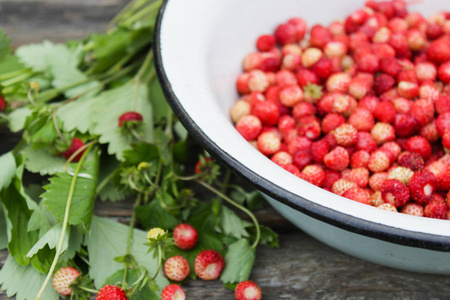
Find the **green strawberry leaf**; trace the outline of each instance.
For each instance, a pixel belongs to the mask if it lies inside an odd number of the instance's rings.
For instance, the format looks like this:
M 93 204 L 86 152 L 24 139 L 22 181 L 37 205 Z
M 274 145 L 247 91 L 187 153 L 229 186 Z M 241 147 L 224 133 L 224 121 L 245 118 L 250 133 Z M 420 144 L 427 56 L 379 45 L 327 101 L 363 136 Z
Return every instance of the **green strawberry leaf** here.
M 49 231 L 43 235 L 29 251 L 26 255 L 27 258 L 31 258 L 38 253 L 38 251 L 42 249 L 47 246 L 51 249 L 55 249 L 58 244 L 62 231 L 62 226 L 58 223 L 51 227 Z M 66 232 L 61 251 L 65 251 L 68 247 L 70 232 L 68 229 Z
M 94 280 L 94 285 L 98 288 L 102 287 L 106 281 L 106 279 L 124 267 L 124 264 L 117 262 L 113 259 L 126 254 L 126 242 L 128 234 L 128 227 L 111 220 L 97 217 L 93 217 L 90 234 L 85 237 L 85 243 L 87 246 L 89 254 L 90 275 Z M 152 277 L 157 267 L 157 260 L 153 258 L 153 253 L 148 253 L 148 246 L 144 245 L 146 241 L 146 232 L 134 228 L 131 249 L 131 253 L 138 263 L 146 269 Z M 168 284 L 168 280 L 164 276 L 161 271 L 155 280 L 159 289 L 157 293 L 159 295 L 162 288 Z
M 249 237 L 249 233 L 245 229 L 253 224 L 245 221 L 238 217 L 234 211 L 225 206 L 221 206 L 220 220 L 223 231 L 223 233 L 229 236 L 235 237 L 237 239 L 244 237 Z
M 3 209 L 6 219 L 6 223 L 8 242 L 8 248 L 9 252 L 17 261 L 20 265 L 27 265 L 31 261 L 25 256 L 38 239 L 38 231 L 27 232 L 28 221 L 32 213 L 28 206 L 27 201 L 17 188 L 16 184 L 17 180 L 19 184 L 21 184 L 19 180 L 15 179 L 16 182 L 12 182 L 8 187 L 1 190 L 0 193 L 0 201 L 3 205 Z
M 42 175 L 52 175 L 59 172 L 64 172 L 64 164 L 66 163 L 66 159 L 60 156 L 56 156 L 52 155 L 45 149 L 34 150 L 31 146 L 27 146 L 23 151 L 23 153 L 26 159 L 25 162 L 25 166 L 28 171 Z
M 139 126 L 141 139 L 149 143 L 153 143 L 153 132 L 152 109 L 151 103 L 148 98 L 147 85 L 136 83 L 132 83 L 110 90 L 106 91 L 100 94 L 94 102 L 92 109 L 94 112 L 94 125 L 91 133 L 99 135 L 99 141 L 103 144 L 108 144 L 108 153 L 116 156 L 118 160 L 123 161 L 124 159 L 123 151 L 131 149 L 130 143 L 135 139 L 131 134 L 118 128 L 118 118 L 124 113 L 130 111 L 136 111 L 140 113 L 143 118 L 142 126 Z
M 120 201 L 125 199 L 125 195 L 113 184 L 111 178 L 116 170 L 119 166 L 120 162 L 113 156 L 107 155 L 106 153 L 102 153 L 100 160 L 99 175 L 98 185 L 97 190 L 98 195 L 101 201 L 106 201 L 115 202 Z
M 267 245 L 272 248 L 277 248 L 279 247 L 279 243 L 278 234 L 276 233 L 268 227 L 266 226 L 260 225 L 260 244 Z M 254 240 L 256 237 L 256 230 L 254 225 L 250 227 L 249 226 L 248 230 L 251 236 L 251 240 Z
M 172 229 L 176 227 L 179 222 L 177 217 L 167 211 L 167 210 L 163 209 L 159 201 L 153 200 L 148 204 L 138 207 L 136 210 L 137 217 L 140 224 L 146 229 L 150 229 L 155 227 L 159 227 L 165 229 Z
M 76 68 L 78 66 L 80 59 L 80 54 L 70 50 L 66 45 L 62 44 L 57 44 L 47 41 L 42 42 L 44 43 L 36 44 L 31 44 L 22 46 L 17 49 L 15 53 L 19 59 L 25 66 L 30 67 L 35 71 L 40 72 L 45 72 L 50 70 L 53 61 L 56 57 L 66 65 Z
M 58 108 L 56 113 L 59 118 L 63 121 L 63 127 L 65 131 L 69 132 L 75 129 L 82 133 L 86 133 L 92 127 L 94 118 L 95 118 L 94 111 L 90 108 L 95 105 L 95 101 L 99 99 L 97 98 L 88 96 L 84 96 L 80 98 L 62 105 Z
M 153 111 L 153 118 L 155 123 L 157 124 L 161 122 L 169 116 L 172 112 L 165 98 L 161 87 L 156 77 L 149 83 L 149 91 L 150 99 L 152 103 Z
M 16 262 L 16 261 L 11 255 L 6 259 L 5 263 L 0 271 L 0 283 L 1 287 L 6 293 L 7 297 L 11 297 L 15 296 L 17 300 L 26 300 L 35 299 L 38 292 L 45 280 L 46 275 L 38 272 L 31 266 L 23 266 Z M 45 290 L 41 298 L 47 300 L 58 300 L 59 296 L 50 284 Z
M 7 228 L 6 219 L 1 202 L 0 203 L 0 250 L 2 250 L 6 249 L 8 243 L 7 232 Z
M 93 211 L 97 185 L 99 160 L 97 147 L 92 152 L 88 154 L 80 173 L 77 178 L 70 208 L 70 212 L 68 222 L 71 226 L 80 224 L 87 229 L 89 228 Z M 51 183 L 43 188 L 47 191 L 41 195 L 43 200 L 42 204 L 46 206 L 48 210 L 52 212 L 58 220 L 63 220 L 66 207 L 66 202 L 68 198 L 73 176 L 67 173 L 58 173 L 49 179 Z M 68 170 L 75 169 L 76 164 L 69 164 Z
M 24 129 L 26 121 L 27 118 L 31 115 L 33 111 L 27 106 L 19 108 L 18 108 L 14 110 L 8 115 L 9 127 L 12 132 L 18 132 Z
M 224 259 L 225 259 L 225 268 L 220 278 L 223 283 L 235 283 L 243 281 L 248 280 L 256 255 L 255 248 L 251 247 L 247 239 L 241 239 L 230 245 Z
M 10 185 L 11 181 L 15 176 L 16 170 L 16 162 L 14 156 L 11 151 L 7 153 L 0 156 L 0 164 L 2 172 L 0 175 L 0 190 L 4 189 Z

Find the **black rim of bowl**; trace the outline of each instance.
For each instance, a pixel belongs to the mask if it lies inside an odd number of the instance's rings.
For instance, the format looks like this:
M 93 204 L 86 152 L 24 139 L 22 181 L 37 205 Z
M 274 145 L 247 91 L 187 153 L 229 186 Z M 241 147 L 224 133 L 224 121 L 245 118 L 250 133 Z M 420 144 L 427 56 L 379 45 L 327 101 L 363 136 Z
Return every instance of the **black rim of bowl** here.
M 287 191 L 250 170 L 242 164 L 220 148 L 212 141 L 208 137 L 187 113 L 172 89 L 171 84 L 164 69 L 161 52 L 160 35 L 161 26 L 166 7 L 169 0 L 165 0 L 162 4 L 157 19 L 154 32 L 154 41 L 153 48 L 155 56 L 155 62 L 156 72 L 166 98 L 174 112 L 185 127 L 189 132 L 215 159 L 230 169 L 236 174 L 248 181 L 260 191 L 280 202 L 285 204 L 300 212 L 319 220 L 345 230 L 358 234 L 396 244 L 413 247 L 445 252 L 450 252 L 450 237 L 410 231 L 376 223 L 353 216 L 319 205 L 300 196 Z

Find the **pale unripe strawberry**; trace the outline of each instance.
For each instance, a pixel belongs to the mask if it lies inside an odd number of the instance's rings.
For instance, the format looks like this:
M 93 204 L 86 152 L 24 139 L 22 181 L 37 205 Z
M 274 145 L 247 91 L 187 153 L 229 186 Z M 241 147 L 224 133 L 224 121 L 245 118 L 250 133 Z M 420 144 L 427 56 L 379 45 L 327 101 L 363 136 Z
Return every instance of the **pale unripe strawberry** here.
M 298 103 L 303 100 L 304 95 L 303 91 L 300 87 L 296 86 L 288 86 L 290 87 L 286 87 L 281 90 L 279 95 L 281 104 L 282 104 L 288 107 L 292 107 L 296 105 Z
M 179 255 L 168 258 L 164 264 L 164 273 L 168 279 L 178 282 L 182 281 L 189 275 L 190 271 L 189 264 L 185 258 Z
M 336 58 L 341 58 L 346 55 L 347 51 L 348 51 L 347 46 L 343 43 L 339 41 L 331 41 L 325 46 L 324 51 L 325 55 L 329 58 L 333 58 L 338 57 Z
M 323 57 L 323 53 L 320 49 L 312 47 L 307 49 L 302 53 L 302 62 L 303 66 L 307 68 L 311 67 L 315 64 Z
M 254 70 L 250 72 L 249 71 L 248 86 L 249 90 L 252 92 L 264 92 L 269 86 L 269 81 L 266 74 L 263 71 L 259 70 Z
M 261 66 L 262 60 L 262 56 L 260 52 L 254 52 L 249 54 L 244 58 L 242 66 L 244 71 L 246 72 L 251 71 L 257 69 Z
M 336 194 L 341 196 L 348 190 L 352 188 L 357 187 L 357 184 L 349 180 L 341 178 L 342 179 L 339 179 L 333 183 L 331 191 Z
M 72 294 L 72 288 L 68 287 L 73 283 L 74 283 L 80 274 L 78 270 L 72 267 L 63 267 L 59 269 L 58 270 L 53 277 L 53 279 L 52 284 L 56 292 L 60 294 L 61 295 L 68 296 Z
M 388 179 L 396 179 L 403 183 L 403 184 L 408 185 L 409 182 L 414 173 L 411 169 L 404 167 L 396 167 L 394 168 L 388 172 Z
M 356 144 L 358 137 L 358 132 L 354 126 L 350 124 L 342 124 L 333 131 L 332 134 L 333 135 L 335 139 L 337 144 L 344 147 L 354 146 Z
M 236 123 L 243 117 L 250 114 L 251 106 L 249 102 L 242 100 L 238 100 L 238 101 L 234 103 L 230 110 L 230 114 L 231 120 L 235 123 Z
M 422 217 L 423 217 L 424 213 L 423 205 L 422 207 L 421 205 L 414 203 L 407 203 L 401 208 L 400 212 L 406 214 Z
M 371 155 L 368 162 L 368 169 L 373 172 L 375 173 L 382 172 L 388 169 L 390 164 L 390 160 L 388 155 L 383 151 L 376 151 L 371 154 Z
M 382 144 L 389 141 L 393 141 L 395 138 L 395 130 L 393 126 L 387 123 L 379 122 L 375 124 L 371 130 L 371 134 L 372 136 L 375 140 L 377 144 Z
M 378 208 L 389 211 L 394 212 L 398 212 L 397 208 L 393 205 L 389 203 L 384 203 L 380 205 L 376 208 Z
M 372 42 L 377 43 L 387 43 L 389 40 L 391 36 L 391 30 L 387 27 L 380 27 L 375 33 L 372 38 Z
M 257 140 L 258 144 L 258 148 L 263 154 L 268 155 L 274 154 L 280 150 L 281 140 L 281 138 L 276 134 L 272 132 L 263 132 L 258 136 Z
M 375 191 L 371 196 L 371 205 L 377 207 L 385 203 L 382 197 L 381 191 Z

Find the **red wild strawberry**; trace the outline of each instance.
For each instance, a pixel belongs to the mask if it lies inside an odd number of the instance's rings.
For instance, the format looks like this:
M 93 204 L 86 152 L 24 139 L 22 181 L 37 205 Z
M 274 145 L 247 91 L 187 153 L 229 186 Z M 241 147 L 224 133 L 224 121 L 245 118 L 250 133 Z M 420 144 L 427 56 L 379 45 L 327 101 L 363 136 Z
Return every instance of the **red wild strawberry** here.
M 308 138 L 304 137 L 297 137 L 290 142 L 288 143 L 287 150 L 291 155 L 293 155 L 299 151 L 303 151 L 310 152 L 311 145 L 312 143 Z
M 319 25 L 314 25 L 311 29 L 310 33 L 310 37 L 309 41 L 311 46 L 314 47 L 320 48 L 324 48 L 326 44 L 332 40 L 332 36 L 330 30 L 329 32 L 328 28 L 324 27 L 323 26 L 318 24 Z
M 299 168 L 294 165 L 290 164 L 285 164 L 287 165 L 281 165 L 282 168 L 291 173 L 297 176 L 299 176 L 301 174 Z
M 276 40 L 275 36 L 271 35 L 261 35 L 257 40 L 256 45 L 257 49 L 262 52 L 266 52 L 269 51 L 275 46 Z
M 292 111 L 292 115 L 296 121 L 300 120 L 302 117 L 310 115 L 314 115 L 316 113 L 316 109 L 314 105 L 312 103 L 304 102 L 300 102 L 293 107 Z
M 291 71 L 287 70 L 281 70 L 277 72 L 276 73 L 276 84 L 281 88 L 288 86 L 298 85 L 297 84 L 297 80 L 295 76 Z
M 329 144 L 326 140 L 322 139 L 321 140 L 314 142 L 311 145 L 311 155 L 314 161 L 321 163 L 323 162 L 324 156 L 328 153 L 330 149 L 330 145 Z
M 253 140 L 258 137 L 259 133 L 261 132 L 262 126 L 261 122 L 256 116 L 252 115 L 248 115 L 243 117 L 237 122 L 236 126 L 236 130 L 248 141 Z
M 417 63 L 415 67 L 417 77 L 421 82 L 424 81 L 434 81 L 436 80 L 437 72 L 435 65 L 431 63 L 427 62 L 420 62 L 422 63 Z
M 308 165 L 302 170 L 302 174 L 305 174 L 307 178 L 307 181 L 315 185 L 320 187 L 323 183 L 325 178 L 325 173 L 322 167 L 321 167 L 317 165 Z
M 224 259 L 220 253 L 214 250 L 206 250 L 199 253 L 196 258 L 194 266 L 195 272 L 200 279 L 207 280 L 213 280 L 218 279 L 225 265 Z
M 418 171 L 423 169 L 425 165 L 423 158 L 418 153 L 410 152 L 404 152 L 399 155 L 398 159 L 398 163 L 399 165 L 410 169 L 414 171 Z
M 405 184 L 396 179 L 389 179 L 384 181 L 381 187 L 382 198 L 385 202 L 390 204 L 396 207 L 400 207 L 404 205 L 408 201 L 410 196 L 409 191 Z
M 385 73 L 393 77 L 397 77 L 398 74 L 402 71 L 402 67 L 395 57 L 387 57 L 380 60 L 380 70 Z
M 236 286 L 235 293 L 235 299 L 238 300 L 260 300 L 262 297 L 262 295 L 260 287 L 255 283 L 251 281 L 242 281 Z
M 81 148 L 85 145 L 84 144 L 82 140 L 78 138 L 73 138 L 71 144 L 71 145 L 66 151 L 62 153 L 62 156 L 67 159 L 68 159 Z M 72 160 L 72 162 L 78 162 L 81 158 L 85 150 L 81 150 Z
M 442 63 L 446 62 L 450 60 L 450 39 L 446 36 L 443 37 L 438 39 L 431 42 L 427 49 L 427 55 L 428 59 L 436 63 Z
M 312 157 L 309 151 L 297 151 L 293 156 L 293 165 L 297 167 L 297 168 L 301 170 L 312 162 Z
M 7 105 L 6 102 L 2 96 L 0 96 L 0 111 L 4 111 L 5 110 Z
M 196 244 L 198 239 L 198 235 L 197 232 L 194 227 L 190 225 L 185 223 L 181 223 L 174 228 L 173 235 L 174 241 L 177 247 L 184 250 L 188 250 L 193 248 Z
M 261 53 L 259 52 L 252 52 L 245 57 L 242 64 L 243 70 L 247 72 L 252 70 L 259 69 L 261 65 L 263 57 Z
M 430 218 L 442 219 L 446 219 L 448 209 L 443 199 L 440 195 L 436 194 L 433 194 L 433 195 L 430 202 L 424 207 L 424 216 Z
M 395 130 L 395 134 L 399 137 L 408 137 L 413 135 L 417 132 L 418 128 L 418 126 L 417 122 L 414 117 L 410 114 L 397 114 L 393 125 Z
M 396 111 L 394 106 L 389 102 L 385 101 L 379 103 L 373 112 L 373 116 L 381 122 L 392 124 L 395 120 Z
M 350 164 L 352 169 L 361 168 L 366 168 L 370 156 L 369 152 L 362 150 L 358 150 L 351 155 Z
M 320 80 L 318 76 L 313 72 L 307 69 L 301 69 L 297 71 L 296 76 L 298 84 L 302 87 L 304 87 L 308 85 L 309 84 L 319 84 L 320 82 Z
M 348 120 L 350 124 L 354 126 L 358 131 L 370 131 L 374 125 L 375 122 L 372 113 L 368 110 L 364 108 L 357 108 L 350 116 Z
M 369 179 L 369 185 L 372 190 L 376 191 L 380 191 L 383 183 L 388 177 L 388 173 L 386 172 L 380 172 L 372 175 Z
M 421 205 L 425 205 L 431 200 L 432 196 L 436 189 L 438 182 L 435 176 L 430 172 L 426 170 L 422 170 L 415 173 L 410 180 L 409 185 L 410 194 L 412 199 L 417 203 Z
M 390 90 L 395 84 L 395 79 L 391 76 L 387 74 L 382 74 L 376 78 L 373 87 L 375 91 L 378 95 L 380 95 Z
M 311 70 L 319 77 L 322 79 L 326 79 L 327 78 L 332 74 L 333 70 L 333 66 L 331 60 L 326 57 L 322 57 L 318 62 L 313 65 Z
M 78 270 L 72 267 L 61 267 L 55 274 L 53 278 L 52 284 L 56 292 L 60 294 L 61 295 L 67 296 L 71 295 L 72 291 L 72 290 L 69 286 L 76 281 L 77 278 L 80 274 Z
M 435 101 L 434 106 L 435 104 L 435 110 L 437 113 L 438 114 L 443 114 L 447 112 L 450 112 L 450 96 L 448 95 L 442 95 Z
M 448 84 L 450 81 L 450 63 L 448 62 L 441 64 L 438 69 L 438 76 L 441 81 Z
M 449 129 L 450 127 L 450 112 L 446 112 L 444 113 L 439 115 L 437 119 L 436 120 L 436 128 L 438 132 L 438 133 L 441 137 L 444 135 L 445 131 Z
M 368 169 L 364 167 L 360 167 L 360 168 L 351 169 L 348 173 L 344 174 L 343 173 L 343 178 L 351 181 L 356 183 L 359 187 L 364 188 L 366 187 L 369 181 L 369 171 Z
M 118 121 L 118 126 L 121 127 L 125 125 L 125 124 L 128 125 L 136 124 L 142 122 L 143 118 L 141 114 L 136 112 L 130 111 L 131 112 L 126 112 L 119 116 Z
M 353 97 L 357 99 L 361 99 L 366 96 L 369 92 L 371 88 L 372 84 L 371 81 L 367 80 L 368 79 L 361 76 L 360 76 L 353 78 L 349 86 L 348 93 Z
M 418 124 L 422 126 L 426 125 L 427 124 L 433 120 L 434 114 L 434 106 L 432 101 L 423 99 L 419 99 L 415 101 L 414 101 L 411 108 L 411 115 L 416 119 Z
M 410 82 L 406 81 L 400 81 L 398 84 L 397 93 L 398 91 L 399 96 L 410 99 L 412 99 L 418 96 L 419 94 L 419 88 L 417 83 Z
M 429 142 L 424 138 L 420 136 L 413 136 L 407 140 L 405 147 L 407 151 L 417 153 L 425 160 L 426 160 L 431 157 L 432 151 L 431 146 Z
M 337 171 L 341 171 L 348 167 L 350 161 L 349 156 L 349 154 L 345 148 L 339 146 L 335 148 L 330 152 L 324 156 L 324 162 L 327 167 L 332 170 Z
M 164 273 L 168 279 L 179 282 L 182 281 L 189 275 L 190 271 L 189 264 L 185 258 L 179 255 L 168 258 L 164 264 Z
M 297 32 L 295 26 L 294 26 L 290 24 L 281 24 L 276 28 L 275 32 L 275 36 L 279 44 L 283 45 L 288 44 L 294 43 L 298 41 L 297 36 Z
M 175 284 L 168 284 L 162 291 L 161 296 L 161 300 L 185 300 L 186 298 L 185 294 L 183 290 L 179 285 Z
M 376 149 L 377 145 L 375 140 L 370 133 L 366 132 L 358 132 L 358 139 L 356 145 L 356 149 L 359 150 L 363 150 L 369 152 L 371 152 Z
M 117 286 L 113 285 L 104 285 L 106 286 L 102 287 L 97 295 L 96 300 L 112 300 L 110 299 L 119 300 L 125 300 L 129 299 L 127 298 L 124 290 Z
M 432 143 L 436 142 L 439 138 L 439 135 L 436 127 L 435 120 L 431 120 L 433 121 L 426 125 L 421 128 L 419 134 L 431 143 Z
M 332 113 L 328 113 L 322 120 L 322 130 L 324 133 L 328 133 L 338 127 L 345 123 L 346 121 L 345 117 L 340 114 Z
M 339 172 L 334 171 L 326 169 L 325 172 L 325 176 L 324 181 L 322 185 L 322 188 L 327 189 L 325 190 L 331 191 L 333 185 L 337 180 L 341 178 L 341 176 Z
M 450 163 L 445 161 L 445 155 L 444 157 L 440 159 L 429 164 L 426 168 L 427 171 L 429 171 L 437 178 L 438 182 L 438 189 L 445 191 L 449 190 L 450 188 Z
M 268 101 L 259 101 L 254 104 L 251 108 L 251 114 L 255 116 L 260 120 L 263 125 L 267 125 L 271 126 L 277 124 L 280 116 L 280 111 L 278 107 L 275 103 Z
M 294 26 L 295 30 L 295 34 L 296 38 L 298 41 L 302 40 L 305 35 L 307 29 L 307 25 L 305 21 L 303 19 L 299 18 L 292 18 L 288 20 L 287 24 Z
M 302 117 L 299 121 L 299 124 L 297 129 L 300 136 L 304 136 L 311 140 L 314 140 L 320 137 L 321 129 L 320 123 L 317 117 L 313 116 L 304 116 L 306 117 Z
M 370 205 L 371 201 L 371 199 L 369 191 L 365 189 L 358 187 L 354 187 L 349 189 L 341 196 L 364 204 Z
M 416 216 L 423 217 L 424 213 L 424 210 L 422 206 L 418 204 L 414 203 L 408 203 L 402 207 L 400 211 L 402 213 Z

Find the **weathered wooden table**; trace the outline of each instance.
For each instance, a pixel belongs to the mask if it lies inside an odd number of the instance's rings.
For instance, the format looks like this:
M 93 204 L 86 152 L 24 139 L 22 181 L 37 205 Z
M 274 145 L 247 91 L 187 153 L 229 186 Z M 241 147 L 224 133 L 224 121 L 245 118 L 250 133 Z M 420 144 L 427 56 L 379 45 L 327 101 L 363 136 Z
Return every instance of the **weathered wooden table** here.
M 274 250 L 264 246 L 258 249 L 256 262 L 251 278 L 261 286 L 264 299 L 450 299 L 450 276 L 443 276 L 420 274 L 398 271 L 356 259 L 331 248 L 313 239 L 292 225 L 272 209 L 267 209 L 256 214 L 260 222 L 271 227 L 280 234 L 281 248 Z M 14 46 L 41 41 L 45 39 L 60 42 L 70 39 L 82 38 L 92 31 L 102 31 L 109 20 L 123 7 L 127 0 L 0 0 L 0 27 L 12 37 Z M 183 285 L 188 299 L 234 299 L 233 292 L 223 287 L 219 281 L 207 282 L 199 280 L 190 280 Z M 94 211 L 97 215 L 109 217 L 125 223 L 129 220 L 132 204 L 127 202 L 119 203 L 99 203 Z M 4 127 L 0 127 L 0 153 L 4 153 L 14 144 L 18 137 L 8 134 Z M 4 250 L 0 255 L 0 267 L 8 254 Z M 0 299 L 8 299 L 0 290 Z

